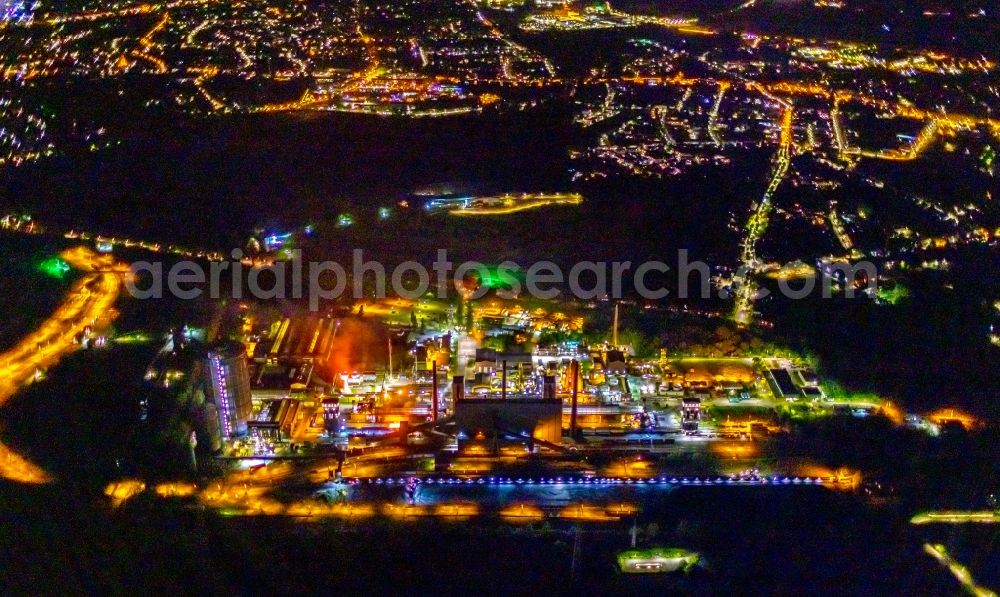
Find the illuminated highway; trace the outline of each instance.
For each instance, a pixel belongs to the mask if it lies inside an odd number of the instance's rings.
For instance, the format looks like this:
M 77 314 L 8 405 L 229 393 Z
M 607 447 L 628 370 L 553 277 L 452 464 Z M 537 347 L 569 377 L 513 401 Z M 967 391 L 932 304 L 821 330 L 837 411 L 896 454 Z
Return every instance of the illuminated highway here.
M 505 195 L 498 197 L 488 197 L 476 198 L 467 206 L 457 208 L 447 212 L 451 215 L 460 216 L 488 216 L 505 215 L 552 205 L 577 205 L 583 202 L 583 197 L 577 193 L 556 193 L 552 194 L 539 194 Z
M 67 298 L 48 319 L 16 345 L 0 356 L 0 407 L 24 385 L 32 381 L 40 371 L 53 366 L 63 357 L 79 348 L 77 337 L 89 330 L 100 329 L 110 323 L 116 315 L 113 306 L 118 297 L 126 267 L 116 263 L 108 256 L 101 256 L 86 248 L 81 247 L 63 252 L 61 256 L 71 266 L 86 273 L 73 286 Z M 0 476 L 9 480 L 25 483 L 43 483 L 52 480 L 46 472 L 9 448 L 0 444 Z
M 1000 511 L 971 511 L 967 512 L 961 511 L 942 511 L 922 513 L 914 516 L 910 522 L 915 525 L 936 524 L 1000 524 Z
M 952 558 L 944 546 L 939 544 L 924 543 L 924 551 L 949 570 L 954 577 L 961 585 L 966 592 L 974 597 L 997 597 L 997 593 L 987 588 L 977 585 L 969 570 L 959 562 Z
M 753 276 L 760 264 L 756 251 L 756 244 L 767 230 L 769 214 L 773 207 L 772 198 L 774 193 L 787 173 L 790 165 L 792 142 L 792 126 L 794 111 L 791 104 L 772 96 L 768 96 L 782 104 L 783 108 L 781 123 L 780 144 L 771 180 L 761 200 L 756 205 L 747 224 L 747 233 L 742 244 L 741 265 L 733 281 L 736 292 L 734 312 L 734 319 L 739 326 L 749 326 L 753 316 L 753 304 L 757 289 Z
M 153 38 L 165 28 L 170 21 L 169 13 L 164 13 L 162 17 L 144 36 L 139 39 L 140 48 L 132 50 L 130 54 L 134 57 L 144 60 L 153 65 L 157 74 L 163 74 L 167 72 L 168 68 L 165 62 L 160 58 L 151 54 L 150 50 L 153 46 Z

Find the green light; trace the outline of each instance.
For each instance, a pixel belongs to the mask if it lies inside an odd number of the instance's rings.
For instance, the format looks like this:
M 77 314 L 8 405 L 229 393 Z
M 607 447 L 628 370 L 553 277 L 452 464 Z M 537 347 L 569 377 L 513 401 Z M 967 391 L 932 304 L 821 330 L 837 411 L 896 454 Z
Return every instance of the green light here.
M 338 215 L 337 222 L 338 227 L 350 227 L 353 223 L 353 218 L 349 214 L 343 213 Z
M 525 276 L 523 271 L 506 268 L 502 268 L 496 265 L 489 265 L 476 271 L 480 278 L 480 284 L 490 289 L 512 289 L 518 281 L 524 282 Z
M 633 549 L 620 552 L 617 557 L 619 568 L 623 573 L 651 573 L 680 571 L 688 572 L 698 563 L 699 555 L 695 552 L 679 548 L 658 548 L 654 547 L 647 550 L 641 550 Z
M 146 343 L 152 341 L 154 337 L 139 331 L 121 335 L 114 338 L 114 342 L 122 344 L 129 344 Z
M 39 264 L 37 269 L 41 272 L 49 276 L 60 280 L 65 278 L 65 275 L 69 272 L 70 267 L 65 261 L 58 257 L 52 257 L 43 261 Z
M 387 207 L 380 207 L 378 210 L 378 217 L 383 220 L 388 219 L 391 214 L 391 210 Z
M 990 146 L 986 146 L 981 156 L 981 159 L 983 163 L 987 168 L 991 167 L 995 160 L 997 156 L 997 152 Z
M 899 302 L 909 296 L 909 291 L 906 286 L 898 283 L 891 286 L 880 286 L 877 291 L 876 296 L 879 301 L 885 304 L 894 305 L 898 304 Z

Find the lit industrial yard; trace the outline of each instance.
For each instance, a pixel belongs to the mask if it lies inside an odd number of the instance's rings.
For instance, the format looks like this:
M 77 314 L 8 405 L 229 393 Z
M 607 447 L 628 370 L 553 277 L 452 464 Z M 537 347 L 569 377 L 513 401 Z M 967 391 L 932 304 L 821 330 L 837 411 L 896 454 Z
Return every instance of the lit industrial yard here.
M 12 555 L 0 575 L 0 594 L 530 594 L 998 595 L 1000 480 L 996 447 L 1000 441 L 1000 214 L 997 153 L 1000 149 L 1000 17 L 986 0 L 673 0 L 235 0 L 71 0 L 60 4 L 13 0 L 0 7 L 0 352 L 0 549 Z

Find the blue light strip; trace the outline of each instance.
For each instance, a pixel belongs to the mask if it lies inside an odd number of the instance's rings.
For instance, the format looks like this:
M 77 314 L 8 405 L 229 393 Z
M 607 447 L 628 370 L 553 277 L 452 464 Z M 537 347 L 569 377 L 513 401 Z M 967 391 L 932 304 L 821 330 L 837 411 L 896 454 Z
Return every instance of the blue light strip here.
M 232 437 L 233 433 L 230 415 L 230 411 L 231 407 L 226 382 L 226 376 L 219 357 L 212 357 L 211 361 L 217 396 L 219 400 L 217 406 L 221 411 L 220 416 L 222 423 L 224 437 L 228 439 Z
M 367 484 L 404 486 L 408 483 L 432 485 L 551 485 L 596 486 L 604 487 L 627 485 L 692 486 L 785 486 L 838 484 L 834 477 L 755 477 L 749 478 L 727 477 L 670 477 L 662 476 L 645 479 L 638 479 L 614 477 L 565 477 L 518 478 L 492 476 L 475 478 L 463 477 L 434 477 L 420 478 L 392 477 L 348 478 L 347 483 L 354 485 Z

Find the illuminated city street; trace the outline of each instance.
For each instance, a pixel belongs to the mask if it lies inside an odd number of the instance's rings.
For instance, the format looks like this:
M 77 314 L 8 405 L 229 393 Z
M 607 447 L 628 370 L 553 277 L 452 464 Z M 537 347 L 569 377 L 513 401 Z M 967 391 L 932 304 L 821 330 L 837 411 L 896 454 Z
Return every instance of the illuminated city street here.
M 791 128 L 794 114 L 792 106 L 786 102 L 780 102 L 784 105 L 782 114 L 779 150 L 775 158 L 774 172 L 766 190 L 753 211 L 747 224 L 747 233 L 742 242 L 741 269 L 733 281 L 736 289 L 735 296 L 734 319 L 741 326 L 749 325 L 752 319 L 754 298 L 758 292 L 753 278 L 760 264 L 756 251 L 757 244 L 768 228 L 769 216 L 773 208 L 772 200 L 775 192 L 787 173 L 790 165 L 792 145 L 792 133 Z

